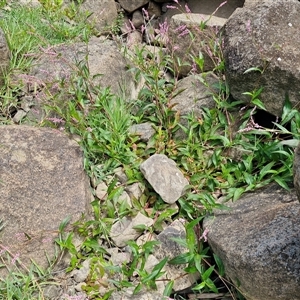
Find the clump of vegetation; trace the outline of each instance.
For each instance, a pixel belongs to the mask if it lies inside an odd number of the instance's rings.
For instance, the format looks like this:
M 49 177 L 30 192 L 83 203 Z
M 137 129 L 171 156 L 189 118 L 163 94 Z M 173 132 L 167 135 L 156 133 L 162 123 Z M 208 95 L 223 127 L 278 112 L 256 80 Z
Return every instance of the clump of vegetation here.
M 204 216 L 217 208 L 226 208 L 226 200 L 236 201 L 244 193 L 266 185 L 274 181 L 288 190 L 292 180 L 291 170 L 293 154 L 292 144 L 282 140 L 282 134 L 293 140 L 299 140 L 300 114 L 286 100 L 281 121 L 275 122 L 273 128 L 264 128 L 255 122 L 254 116 L 258 108 L 265 109 L 259 98 L 261 90 L 247 92 L 252 101 L 246 107 L 239 101 L 231 101 L 225 81 L 220 80 L 218 91 L 212 89 L 212 96 L 216 103 L 215 108 L 203 108 L 201 117 L 191 114 L 181 117 L 170 103 L 178 84 L 172 55 L 166 55 L 161 48 L 155 54 L 143 47 L 128 55 L 133 62 L 136 78 L 142 77 L 145 83 L 134 106 L 126 102 L 121 96 L 113 95 L 108 88 L 102 89 L 92 84 L 87 64 L 83 61 L 76 66 L 77 72 L 68 88 L 70 99 L 63 107 L 54 104 L 45 108 L 50 115 L 38 125 L 58 127 L 60 123 L 67 132 L 79 136 L 85 159 L 85 170 L 94 181 L 106 180 L 109 184 L 106 201 L 93 201 L 94 220 L 80 221 L 74 225 L 74 232 L 66 232 L 66 221 L 62 222 L 56 242 L 61 251 L 68 251 L 72 257 L 67 273 L 76 268 L 86 259 L 91 259 L 91 273 L 85 289 L 90 299 L 108 299 L 113 290 L 131 287 L 137 292 L 144 288 L 155 288 L 168 258 L 163 259 L 150 273 L 143 269 L 147 258 L 154 251 L 156 242 L 147 242 L 142 246 L 133 241 L 128 243 L 133 257 L 130 262 L 121 266 L 115 266 L 109 261 L 105 247 L 99 246 L 99 239 L 110 245 L 109 232 L 111 225 L 122 216 L 134 215 L 139 211 L 157 220 L 152 228 L 142 230 L 159 231 L 163 222 L 170 223 L 174 218 L 174 212 L 148 186 L 139 170 L 140 163 L 156 152 L 165 154 L 176 162 L 190 182 L 190 191 L 178 200 L 179 212 L 175 217 L 186 219 L 186 240 L 176 240 L 180 244 L 187 248 L 187 252 L 171 260 L 169 264 L 185 264 L 187 273 L 199 272 L 200 280 L 192 290 L 196 293 L 219 292 L 217 281 L 221 280 L 235 300 L 243 297 L 224 279 L 224 268 L 220 259 L 210 252 L 206 239 L 207 231 L 201 226 Z M 41 0 L 42 7 L 33 8 L 13 4 L 3 12 L 0 26 L 5 32 L 12 56 L 5 84 L 0 93 L 1 124 L 11 123 L 11 106 L 18 106 L 15 100 L 22 87 L 11 86 L 12 74 L 17 71 L 24 72 L 29 71 L 32 61 L 31 54 L 43 47 L 77 39 L 88 41 L 94 30 L 84 22 L 85 18 L 78 13 L 74 3 L 62 10 L 63 0 Z M 9 299 L 43 299 L 43 286 L 51 279 L 51 270 L 43 271 L 36 266 L 31 270 L 20 270 L 0 281 L 0 294 Z M 118 184 L 114 174 L 115 169 L 121 166 L 125 171 L 129 183 L 139 182 L 145 187 L 142 197 L 133 202 L 133 209 L 118 200 L 125 187 Z M 148 121 L 155 127 L 155 134 L 147 145 L 129 132 L 129 126 Z M 215 44 L 219 37 L 211 45 L 210 53 L 218 57 L 216 71 L 222 75 L 224 71 L 221 46 Z M 99 295 L 99 283 L 101 277 L 112 283 L 104 295 Z M 80 247 L 75 247 L 73 241 L 75 232 L 84 238 Z M 166 285 L 164 296 L 169 297 L 172 293 L 172 281 Z M 200 68 L 205 62 L 202 54 L 193 59 Z M 179 139 L 175 136 L 180 130 L 186 137 Z M 195 75 L 202 82 L 208 85 L 204 76 Z M 135 272 L 139 275 L 136 284 L 132 279 Z M 7 4 L 2 0 L 0 8 Z M 174 75 L 170 80 L 166 73 Z M 159 55 L 160 61 L 156 60 L 155 55 Z M 202 30 L 206 24 L 199 24 Z M 56 119 L 48 117 L 54 114 Z M 114 279 L 117 273 L 120 279 Z M 9 267 L 3 262 L 2 267 Z M 53 98 L 60 96 L 59 92 Z M 114 27 L 113 32 L 119 31 Z

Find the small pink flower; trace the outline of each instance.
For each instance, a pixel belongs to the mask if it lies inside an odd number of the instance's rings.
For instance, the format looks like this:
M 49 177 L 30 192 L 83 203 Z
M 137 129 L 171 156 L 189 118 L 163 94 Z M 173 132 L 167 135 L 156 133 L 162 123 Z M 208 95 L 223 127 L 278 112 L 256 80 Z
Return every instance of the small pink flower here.
M 207 228 L 203 231 L 203 232 L 201 236 L 200 235 L 200 240 L 203 239 L 204 239 L 204 242 L 207 242 L 207 235 L 209 231 Z
M 13 258 L 11 262 L 14 266 L 16 262 L 20 256 L 20 253 L 16 253 Z
M 249 19 L 246 24 L 246 30 L 249 32 L 247 33 L 251 33 L 251 22 Z
M 186 13 L 191 13 L 191 11 L 187 4 L 185 4 L 185 7 Z
M 149 15 L 147 10 L 143 8 L 142 7 L 142 11 L 144 16 L 146 20 L 149 20 Z

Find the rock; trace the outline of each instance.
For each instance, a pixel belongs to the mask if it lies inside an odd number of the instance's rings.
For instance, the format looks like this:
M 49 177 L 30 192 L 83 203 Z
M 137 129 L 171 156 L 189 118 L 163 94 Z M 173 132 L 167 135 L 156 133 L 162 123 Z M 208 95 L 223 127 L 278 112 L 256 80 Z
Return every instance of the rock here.
M 127 35 L 127 44 L 128 48 L 133 49 L 142 43 L 142 34 L 137 30 L 136 30 L 129 32 Z
M 110 261 L 114 264 L 112 265 L 118 266 L 122 266 L 122 264 L 126 264 L 130 263 L 131 256 L 130 253 L 126 252 L 113 252 L 111 256 Z
M 132 23 L 134 27 L 133 29 L 135 29 L 139 28 L 143 25 L 145 20 L 144 19 L 142 12 L 138 10 L 137 10 L 133 12 L 132 17 Z
M 119 0 L 118 2 L 120 3 L 121 7 L 129 13 L 131 13 L 143 6 L 147 4 L 150 1 L 148 0 Z
M 102 181 L 98 183 L 96 188 L 95 191 L 95 195 L 96 195 L 98 199 L 102 200 L 106 200 L 108 196 L 107 191 L 108 193 L 108 187 L 105 182 Z
M 223 50 L 226 68 L 226 77 L 232 96 L 237 99 L 249 102 L 252 98 L 247 95 L 243 95 L 244 92 L 250 92 L 263 88 L 262 92 L 258 97 L 264 104 L 268 112 L 277 116 L 281 116 L 283 105 L 286 98 L 289 98 L 293 106 L 297 106 L 299 101 L 300 67 L 300 51 L 298 45 L 298 41 L 300 38 L 300 3 L 297 1 L 276 0 L 278 1 L 261 1 L 255 5 L 255 10 L 251 5 L 241 9 L 237 9 L 227 22 L 224 28 L 224 48 Z M 257 71 L 245 72 L 251 68 L 259 68 L 262 72 Z
M 139 136 L 141 141 L 148 142 L 150 139 L 155 133 L 155 131 L 151 123 L 150 122 L 146 122 L 146 123 L 135 124 L 130 127 L 129 129 L 129 133 L 133 135 L 137 135 Z
M 212 15 L 218 17 L 226 18 L 226 19 L 230 17 L 235 10 L 235 9 L 239 7 L 243 7 L 244 1 L 245 0 L 234 0 L 226 1 L 226 2 L 222 0 L 201 0 L 201 2 L 198 1 L 200 0 L 188 0 L 187 4 L 188 4 L 189 9 L 194 13 L 198 13 L 208 15 Z M 252 0 L 246 0 L 246 2 L 249 1 L 254 1 Z
M 147 180 L 153 188 L 161 197 L 165 202 L 170 204 L 174 203 L 185 193 L 185 189 L 189 183 L 187 179 L 183 175 L 180 169 L 176 168 L 176 163 L 165 155 L 161 154 L 154 154 L 144 162 L 141 164 L 140 169 L 143 174 Z
M 71 278 L 72 276 L 76 282 L 79 283 L 84 282 L 87 278 L 90 272 L 90 260 L 88 259 L 82 263 L 82 267 L 79 269 L 73 270 L 71 274 Z
M 219 64 L 218 58 L 214 57 L 210 48 L 211 40 L 216 40 L 218 35 L 218 31 L 225 23 L 227 19 L 212 16 L 188 13 L 190 14 L 176 14 L 171 19 L 169 29 L 169 40 L 166 46 L 168 47 L 169 54 L 173 56 L 174 63 L 175 63 L 174 72 L 181 76 L 185 76 L 193 69 L 198 72 L 211 71 Z M 200 69 L 199 66 L 195 65 L 192 56 L 199 57 L 199 52 L 202 53 L 204 60 L 203 70 Z M 199 24 L 206 22 L 206 28 L 201 30 Z
M 119 167 L 115 169 L 114 172 L 114 173 L 118 180 L 121 184 L 126 184 L 128 180 L 128 178 L 122 167 Z
M 59 131 L 47 128 L 38 128 L 27 126 L 0 126 L 1 139 L 0 156 L 0 217 L 6 225 L 1 232 L 1 244 L 5 246 L 25 264 L 29 264 L 31 258 L 42 268 L 49 266 L 45 253 L 50 260 L 54 258 L 55 252 L 53 242 L 57 235 L 58 227 L 63 220 L 70 216 L 70 222 L 74 222 L 80 219 L 82 213 L 89 214 L 91 210 L 90 205 L 92 198 L 89 181 L 83 167 L 83 155 L 78 144 Z
M 101 33 L 106 33 L 110 31 L 112 26 L 114 25 L 118 16 L 117 8 L 115 0 L 85 0 L 80 6 L 80 10 L 87 13 L 90 13 L 90 16 L 86 20 L 93 26 Z
M 96 75 L 103 75 L 94 77 L 93 84 L 98 85 L 104 88 L 109 87 L 112 93 L 126 97 L 128 99 L 136 99 L 139 91 L 139 87 L 137 87 L 132 73 L 128 72 L 128 62 L 118 48 L 115 42 L 95 37 L 92 37 L 87 45 L 80 42 L 72 44 L 63 44 L 45 49 L 41 52 L 33 63 L 34 67 L 30 70 L 31 85 L 36 85 L 43 89 L 46 85 L 50 87 L 51 94 L 55 94 L 59 92 L 57 82 L 64 81 L 64 86 L 67 91 L 73 77 L 83 77 L 80 70 L 83 66 L 88 64 L 90 78 Z M 35 108 L 42 103 L 48 103 L 49 99 L 41 94 L 41 97 L 35 97 Z M 64 93 L 60 93 L 65 95 L 65 102 L 68 101 L 68 91 Z M 85 60 L 88 53 L 88 61 Z M 79 61 L 81 66 L 78 66 Z M 23 82 L 29 85 L 29 83 Z
M 213 97 L 213 93 L 218 93 L 219 89 L 219 80 L 216 76 L 211 73 L 205 73 L 207 74 L 191 75 L 186 77 L 178 81 L 178 83 L 174 92 L 175 97 L 171 99 L 170 103 L 175 111 L 179 111 L 181 116 L 186 116 L 193 112 L 196 117 L 201 117 L 203 107 L 210 108 L 215 107 L 215 101 Z
M 140 183 L 136 182 L 126 187 L 126 190 L 129 195 L 131 199 L 135 199 L 139 200 L 142 195 L 144 191 L 144 187 L 142 187 Z
M 10 52 L 6 39 L 5 34 L 1 28 L 0 29 L 0 84 L 2 85 L 4 82 L 4 77 L 6 73 L 5 73 L 10 63 Z
M 14 114 L 13 121 L 15 123 L 19 123 L 27 114 L 24 110 L 20 109 L 19 109 L 15 115 Z
M 140 213 L 139 213 L 132 219 L 128 217 L 125 217 L 121 219 L 112 225 L 110 233 L 110 236 L 116 246 L 121 247 L 122 247 L 126 246 L 126 242 L 131 240 L 135 240 L 137 238 L 141 235 L 143 231 L 135 229 L 134 227 L 139 225 L 143 225 L 147 227 L 152 226 L 154 221 L 153 220 L 153 219 L 147 217 Z
M 23 5 L 26 6 L 24 5 L 31 7 L 39 7 L 43 6 L 41 4 L 38 0 L 19 0 L 18 3 L 19 4 Z
M 155 291 L 143 291 L 137 294 L 133 294 L 133 292 L 131 289 L 127 289 L 119 292 L 113 292 L 111 296 L 111 299 L 114 300 L 164 300 L 164 297 L 163 299 L 162 294 Z M 168 299 L 167 297 L 166 300 Z
M 297 197 L 300 202 L 300 145 L 299 143 L 295 150 L 293 166 L 293 171 L 294 185 Z
M 274 300 L 299 299 L 300 291 L 299 279 L 300 275 L 300 264 L 299 260 L 300 254 L 300 206 L 294 191 L 289 192 L 274 184 L 268 186 L 253 193 L 244 194 L 239 200 L 233 203 L 225 203 L 232 209 L 228 211 L 216 211 L 213 217 L 205 219 L 204 227 L 209 229 L 208 241 L 214 253 L 220 257 L 225 267 L 225 273 L 239 288 L 248 300 Z
M 187 252 L 187 248 L 183 247 L 178 243 L 171 239 L 174 238 L 179 238 L 185 240 L 186 236 L 184 224 L 179 220 L 175 220 L 165 229 L 159 234 L 156 238 L 161 244 L 157 246 L 156 245 L 157 249 L 154 253 L 155 257 L 160 261 L 166 257 L 172 259 L 181 254 Z M 178 291 L 183 290 L 192 286 L 198 278 L 191 274 L 186 277 L 185 265 L 176 265 L 166 264 L 165 269 L 167 273 L 166 277 L 170 280 L 174 280 L 173 290 Z
M 160 5 L 159 5 L 153 1 L 149 1 L 148 7 L 147 10 L 148 14 L 150 18 L 154 17 L 158 17 L 161 16 L 162 13 Z

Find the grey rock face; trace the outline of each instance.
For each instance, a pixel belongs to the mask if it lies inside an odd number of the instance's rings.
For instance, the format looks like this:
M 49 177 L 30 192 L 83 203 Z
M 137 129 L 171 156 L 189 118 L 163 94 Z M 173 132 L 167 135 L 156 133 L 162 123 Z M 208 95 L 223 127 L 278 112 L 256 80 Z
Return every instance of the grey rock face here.
M 154 222 L 152 218 L 149 218 L 144 215 L 140 213 L 139 213 L 132 219 L 128 217 L 125 217 L 113 224 L 110 232 L 110 236 L 114 242 L 118 247 L 122 247 L 126 246 L 126 242 L 128 241 L 137 239 L 142 233 L 142 232 L 134 228 L 134 227 L 139 225 L 152 226 Z
M 184 223 L 179 220 L 176 220 L 173 222 L 156 237 L 160 244 L 155 252 L 155 256 L 159 261 L 166 257 L 170 259 L 174 258 L 179 255 L 185 253 L 187 249 L 173 240 L 171 238 L 179 238 L 185 240 L 186 236 L 185 228 Z M 185 270 L 186 265 L 174 265 L 168 264 L 164 267 L 167 273 L 167 278 L 175 281 L 173 287 L 174 291 L 179 291 L 188 288 L 193 285 L 198 278 L 194 277 L 194 275 L 190 274 L 187 277 Z
M 299 143 L 295 150 L 293 166 L 293 171 L 294 185 L 297 196 L 299 201 L 300 201 L 300 145 Z
M 8 45 L 6 39 L 5 35 L 1 28 L 0 29 L 0 81 L 1 85 L 3 82 L 3 78 L 5 70 L 9 67 L 10 57 L 10 53 Z
M 129 13 L 130 13 L 145 5 L 150 1 L 148 0 L 119 0 L 118 2 L 120 3 L 121 7 Z
M 246 299 L 253 300 L 284 300 L 289 299 L 298 300 L 300 293 L 300 218 L 300 206 L 294 191 L 289 192 L 273 184 L 254 193 L 250 193 L 243 196 L 236 202 L 226 204 L 232 209 L 228 211 L 216 211 L 213 218 L 205 220 L 204 226 L 209 228 L 208 241 L 212 249 L 223 261 L 226 273 L 235 284 L 240 283 L 239 287 L 245 295 Z
M 183 176 L 182 172 L 178 169 L 175 162 L 164 155 L 160 154 L 154 154 L 144 162 L 141 164 L 140 169 L 144 176 L 154 189 L 161 197 L 165 202 L 170 204 L 174 203 L 184 194 L 184 190 L 189 183 L 187 179 Z
M 84 11 L 91 13 L 91 14 L 87 20 L 101 33 L 107 31 L 108 27 L 113 25 L 118 16 L 116 2 L 113 0 L 100 0 L 102 1 L 94 0 L 85 0 L 80 7 L 81 10 Z
M 294 106 L 299 103 L 300 65 L 300 51 L 298 45 L 300 38 L 300 3 L 297 1 L 276 0 L 278 1 L 261 1 L 254 6 L 250 5 L 242 9 L 237 9 L 235 13 L 231 16 L 224 27 L 224 55 L 226 67 L 226 76 L 230 89 L 231 94 L 237 99 L 249 102 L 251 97 L 242 94 L 263 87 L 263 90 L 259 98 L 265 105 L 267 111 L 277 116 L 281 116 L 283 104 L 287 96 Z M 245 74 L 248 69 L 253 67 L 258 68 L 263 72 L 256 71 L 252 71 Z
M 215 104 L 212 93 L 215 92 L 214 85 L 218 85 L 219 80 L 211 74 L 206 74 L 204 75 L 200 74 L 197 75 L 191 75 L 180 80 L 174 92 L 176 96 L 171 100 L 170 104 L 172 105 L 177 104 L 174 106 L 174 110 L 179 111 L 181 115 L 187 115 L 192 112 L 197 116 L 200 117 L 202 112 L 201 107 L 214 108 Z
M 64 134 L 56 130 L 43 128 L 37 128 L 26 126 L 0 126 L 0 133 L 1 137 L 0 154 L 0 217 L 6 225 L 1 232 L 1 243 L 7 247 L 13 254 L 18 254 L 20 259 L 24 263 L 28 263 L 31 257 L 42 267 L 48 266 L 45 251 L 51 260 L 54 255 L 54 248 L 53 241 L 57 236 L 57 230 L 61 222 L 67 217 L 71 217 L 71 222 L 78 220 L 82 213 L 88 213 L 91 199 L 89 181 L 83 169 L 83 158 L 80 148 L 77 143 L 71 140 Z
M 146 142 L 148 142 L 153 135 L 155 134 L 155 129 L 154 131 L 152 124 L 149 122 L 145 122 L 147 123 L 136 124 L 132 125 L 129 129 L 129 131 L 131 134 L 140 136 L 140 140 Z

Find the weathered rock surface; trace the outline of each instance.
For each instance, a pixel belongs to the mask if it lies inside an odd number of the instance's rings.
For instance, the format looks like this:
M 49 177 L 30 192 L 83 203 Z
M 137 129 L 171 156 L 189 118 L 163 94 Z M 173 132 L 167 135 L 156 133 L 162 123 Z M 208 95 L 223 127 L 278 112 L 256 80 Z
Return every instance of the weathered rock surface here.
M 97 29 L 100 33 L 104 33 L 108 31 L 110 26 L 114 25 L 115 22 L 118 16 L 117 8 L 116 3 L 114 0 L 86 0 L 80 5 L 80 10 L 89 13 L 90 15 L 87 19 L 87 21 Z
M 64 85 L 67 89 L 72 78 L 82 76 L 80 69 L 87 65 L 89 66 L 89 71 L 90 77 L 97 75 L 101 75 L 94 78 L 93 85 L 99 85 L 104 88 L 109 87 L 112 93 L 119 95 L 125 95 L 128 99 L 136 99 L 139 89 L 134 80 L 133 74 L 128 71 L 128 62 L 117 47 L 116 43 L 110 40 L 105 40 L 96 37 L 92 37 L 87 45 L 81 42 L 70 44 L 64 44 L 45 49 L 39 54 L 30 73 L 31 78 L 30 85 L 36 85 L 43 89 L 46 85 L 54 96 L 58 91 L 58 83 L 64 81 Z M 41 94 L 34 99 L 35 110 L 40 106 L 41 102 L 47 102 L 45 95 Z M 63 105 L 68 99 L 62 100 L 61 102 L 56 105 Z M 37 111 L 37 115 L 42 115 L 42 111 Z M 23 84 L 28 84 L 25 79 Z M 66 92 L 64 97 L 69 97 Z M 80 62 L 80 67 L 77 66 Z M 88 57 L 86 62 L 86 56 Z
M 299 201 L 300 201 L 300 145 L 299 143 L 295 150 L 293 166 L 293 171 L 294 185 L 297 196 Z
M 218 90 L 218 86 L 219 80 L 213 74 L 205 74 L 191 75 L 184 78 L 179 81 L 174 92 L 176 96 L 170 100 L 170 104 L 175 106 L 172 108 L 176 111 L 179 111 L 181 116 L 185 116 L 192 112 L 198 117 L 200 117 L 202 112 L 203 107 L 209 108 L 213 108 L 215 106 L 215 102 L 213 98 L 213 93 Z
M 186 188 L 189 183 L 187 179 L 183 175 L 180 169 L 177 168 L 176 163 L 165 155 L 161 154 L 154 154 L 144 162 L 141 164 L 140 169 L 149 183 L 150 183 L 153 188 L 161 197 L 165 202 L 171 204 L 176 202 L 184 193 Z
M 185 240 L 186 238 L 184 223 L 179 220 L 175 220 L 155 238 L 160 242 L 160 244 L 155 252 L 155 256 L 159 261 L 167 257 L 170 259 L 172 259 L 181 254 L 186 253 L 187 249 L 172 239 L 173 238 L 177 238 Z M 174 280 L 174 284 L 173 287 L 174 291 L 178 291 L 183 290 L 192 286 L 196 281 L 198 279 L 196 274 L 192 275 L 193 274 L 186 275 L 185 269 L 186 265 L 176 265 L 166 264 L 165 267 L 166 273 L 166 277 L 170 280 Z
M 133 125 L 129 128 L 129 132 L 134 135 L 138 135 L 139 136 L 141 141 L 148 142 L 153 135 L 155 134 L 155 129 L 154 131 L 152 124 L 149 122 L 145 122 L 147 123 L 135 124 Z
M 174 57 L 175 69 L 175 73 L 185 76 L 193 69 L 197 70 L 198 72 L 203 71 L 212 71 L 221 62 L 212 53 L 211 45 L 210 44 L 212 39 L 215 40 L 217 32 L 225 23 L 226 19 L 213 16 L 189 13 L 190 14 L 176 14 L 171 18 L 169 30 L 169 40 L 167 46 L 170 52 Z M 197 64 L 193 61 L 192 57 L 199 57 L 199 52 L 203 54 L 204 63 L 202 71 Z M 206 22 L 206 28 L 202 30 L 199 24 Z
M 120 3 L 121 7 L 129 13 L 131 13 L 141 7 L 145 5 L 150 1 L 148 0 L 119 0 L 118 2 Z
M 0 83 L 3 83 L 3 77 L 5 73 L 5 70 L 9 67 L 10 59 L 10 52 L 6 39 L 5 34 L 1 28 L 0 29 Z
M 220 257 L 224 264 L 226 273 L 231 279 L 243 292 L 247 300 L 298 300 L 300 293 L 300 212 L 300 205 L 294 191 L 289 192 L 273 184 L 254 193 L 245 194 L 236 202 L 226 204 L 232 209 L 228 211 L 216 211 L 214 217 L 205 220 L 204 226 L 209 228 L 208 241 L 213 251 Z
M 251 100 L 249 96 L 242 94 L 245 92 L 251 92 L 256 89 L 263 88 L 263 90 L 259 97 L 266 107 L 267 111 L 277 116 L 281 116 L 282 109 L 284 101 L 288 97 L 294 107 L 299 104 L 300 64 L 300 51 L 298 45 L 300 38 L 300 2 L 291 0 L 290 1 L 280 0 L 277 1 L 265 1 L 255 4 L 255 10 L 251 5 L 241 9 L 237 9 L 235 13 L 229 18 L 224 28 L 224 54 L 226 69 L 226 76 L 231 93 L 234 98 L 248 102 Z M 262 72 L 256 71 L 244 72 L 251 68 L 259 68 Z
M 116 246 L 121 247 L 122 247 L 126 246 L 126 242 L 128 241 L 137 239 L 142 233 L 140 230 L 133 228 L 139 225 L 143 225 L 147 227 L 152 226 L 154 221 L 152 218 L 149 218 L 144 215 L 140 213 L 139 213 L 133 218 L 125 217 L 121 219 L 111 226 L 110 236 L 114 242 Z
M 0 217 L 6 225 L 1 232 L 1 243 L 12 253 L 20 258 L 23 263 L 28 263 L 30 258 L 34 259 L 39 265 L 45 267 L 47 263 L 45 252 L 53 259 L 54 253 L 53 241 L 57 236 L 57 231 L 60 224 L 65 218 L 70 217 L 73 222 L 79 219 L 82 213 L 89 213 L 91 197 L 89 181 L 83 168 L 83 160 L 81 150 L 77 143 L 71 140 L 64 134 L 56 130 L 44 128 L 37 128 L 26 126 L 0 126 L 1 139 L 0 156 Z

